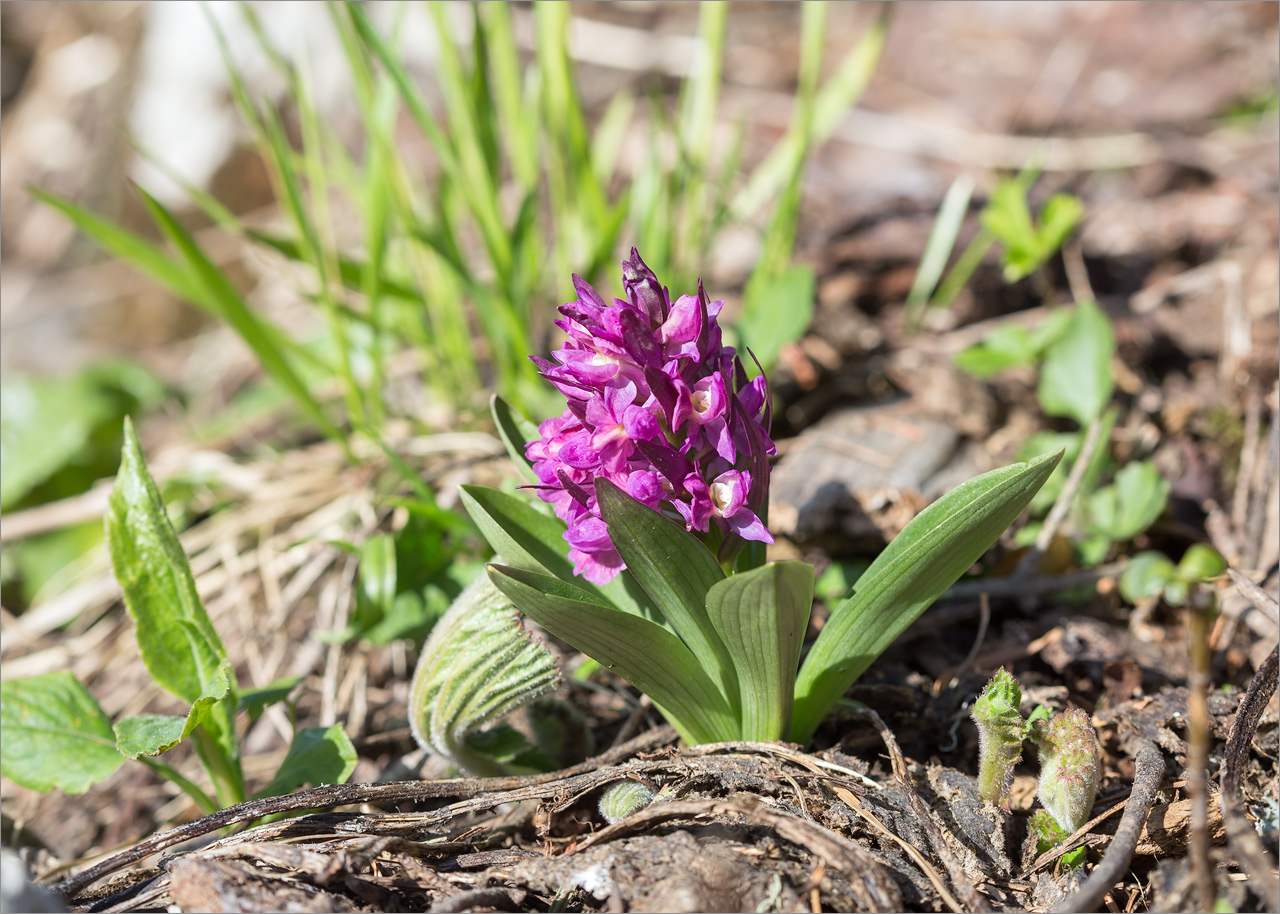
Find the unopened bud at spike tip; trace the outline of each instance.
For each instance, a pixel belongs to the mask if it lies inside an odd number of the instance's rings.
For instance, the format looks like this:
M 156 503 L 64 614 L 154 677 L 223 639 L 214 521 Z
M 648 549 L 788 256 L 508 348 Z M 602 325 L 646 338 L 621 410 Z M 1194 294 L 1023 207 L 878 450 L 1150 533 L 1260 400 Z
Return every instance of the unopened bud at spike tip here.
M 980 742 L 979 790 L 984 801 L 1007 806 L 1014 768 L 1020 760 L 1025 732 L 1025 724 L 1019 710 L 1021 690 L 1016 680 L 1006 669 L 1001 668 L 987 685 L 975 703 L 971 714 L 978 730 Z
M 1068 833 L 1073 833 L 1089 819 L 1096 794 L 1100 771 L 1100 751 L 1096 735 L 1087 713 L 1078 708 L 1055 714 L 1047 720 L 1037 721 L 1029 733 L 1040 751 L 1041 771 L 1038 796 L 1045 808 Z

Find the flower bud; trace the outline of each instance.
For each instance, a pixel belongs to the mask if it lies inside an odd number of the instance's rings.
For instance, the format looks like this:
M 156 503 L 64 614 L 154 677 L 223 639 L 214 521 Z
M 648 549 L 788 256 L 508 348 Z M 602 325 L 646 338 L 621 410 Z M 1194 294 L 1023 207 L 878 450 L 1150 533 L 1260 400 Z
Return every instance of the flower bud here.
M 1078 708 L 1055 714 L 1047 720 L 1036 721 L 1029 734 L 1040 751 L 1041 769 L 1038 796 L 1044 806 L 1067 833 L 1073 833 L 1088 820 L 1096 794 L 1100 770 L 1100 751 L 1096 735 L 1087 713 Z
M 1022 745 L 1025 734 L 1025 724 L 1019 710 L 1021 699 L 1021 689 L 1014 677 L 1002 667 L 987 685 L 973 706 L 972 717 L 978 729 L 980 744 L 979 792 L 984 801 L 1008 807 L 1009 798 L 1008 794 L 1014 768 L 1021 758 Z
M 613 824 L 631 814 L 650 805 L 655 797 L 654 792 L 645 785 L 633 780 L 625 780 L 612 785 L 603 795 L 599 803 L 599 809 L 602 816 L 609 824 Z

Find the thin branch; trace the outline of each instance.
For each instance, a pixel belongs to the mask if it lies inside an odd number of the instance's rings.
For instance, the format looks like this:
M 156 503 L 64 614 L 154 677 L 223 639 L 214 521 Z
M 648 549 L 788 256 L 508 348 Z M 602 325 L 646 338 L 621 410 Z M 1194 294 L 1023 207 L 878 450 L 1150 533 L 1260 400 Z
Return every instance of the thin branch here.
M 52 888 L 68 901 L 102 877 L 160 851 L 232 825 L 253 821 L 267 816 L 359 804 L 391 804 L 422 801 L 447 797 L 497 797 L 499 802 L 512 802 L 530 798 L 518 795 L 519 791 L 557 783 L 579 776 L 587 776 L 640 752 L 657 748 L 672 741 L 675 734 L 671 727 L 663 727 L 647 733 L 623 745 L 565 770 L 534 776 L 490 778 L 461 778 L 438 781 L 412 781 L 363 784 L 328 785 L 281 796 L 258 799 L 228 807 L 190 823 L 150 837 L 64 880 Z
M 1042 527 L 1033 546 L 1020 562 L 1015 576 L 1026 576 L 1035 568 L 1040 558 L 1047 550 L 1071 506 L 1100 440 L 1104 420 L 1100 415 L 1090 424 L 1084 443 L 1061 491 Z
M 920 822 L 935 853 L 946 869 L 953 885 L 970 911 L 988 914 L 991 910 L 974 888 L 972 879 L 945 840 L 933 813 L 924 803 L 914 789 L 909 779 L 905 759 L 892 731 L 875 711 L 869 710 L 864 713 L 876 726 L 889 753 L 896 778 L 908 797 L 913 811 Z
M 1228 568 L 1228 574 L 1237 587 L 1241 594 L 1248 598 L 1255 608 L 1274 624 L 1280 626 L 1280 603 L 1268 594 L 1257 584 L 1241 572 Z
M 1227 741 L 1221 773 L 1221 786 L 1219 798 L 1231 850 L 1241 862 L 1250 879 L 1250 887 L 1259 899 L 1270 902 L 1280 895 L 1280 881 L 1272 871 L 1275 866 L 1274 858 L 1265 851 L 1256 832 L 1244 814 L 1241 801 L 1241 779 L 1248 765 L 1250 746 L 1264 712 L 1277 688 L 1278 668 L 1280 664 L 1280 647 L 1273 650 L 1258 670 L 1238 709 Z
M 1164 773 L 1165 763 L 1160 749 L 1151 741 L 1138 737 L 1134 740 L 1139 748 L 1136 756 L 1134 782 L 1123 816 L 1102 860 L 1078 891 L 1062 900 L 1051 910 L 1057 914 L 1061 912 L 1085 912 L 1096 911 L 1117 882 L 1125 876 Z

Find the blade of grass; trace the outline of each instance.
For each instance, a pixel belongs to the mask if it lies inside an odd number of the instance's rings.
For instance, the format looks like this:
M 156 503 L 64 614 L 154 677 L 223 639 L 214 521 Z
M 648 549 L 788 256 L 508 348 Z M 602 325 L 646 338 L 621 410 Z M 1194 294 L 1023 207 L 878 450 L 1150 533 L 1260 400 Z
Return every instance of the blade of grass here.
M 352 462 L 356 461 L 343 434 L 327 418 L 319 404 L 291 366 L 285 353 L 277 344 L 278 335 L 267 332 L 263 321 L 251 311 L 222 271 L 210 261 L 193 238 L 162 204 L 142 189 L 138 188 L 144 204 L 156 225 L 182 256 L 193 280 L 203 289 L 202 298 L 214 304 L 222 318 L 228 322 L 254 353 L 265 370 L 292 395 L 310 419 L 327 435 L 338 441 Z
M 874 72 L 884 45 L 892 4 L 884 4 L 878 19 L 843 59 L 839 67 L 822 88 L 815 101 L 812 136 L 807 139 L 811 145 L 820 144 L 830 137 L 848 109 L 856 104 Z M 731 203 L 734 219 L 744 221 L 752 217 L 787 181 L 796 146 L 802 142 L 801 138 L 789 132 L 768 155 Z
M 974 179 L 968 175 L 962 175 L 956 178 L 942 201 L 912 286 L 907 298 L 907 319 L 909 324 L 913 324 L 919 319 L 919 312 L 928 302 L 934 291 L 953 250 L 974 189 Z

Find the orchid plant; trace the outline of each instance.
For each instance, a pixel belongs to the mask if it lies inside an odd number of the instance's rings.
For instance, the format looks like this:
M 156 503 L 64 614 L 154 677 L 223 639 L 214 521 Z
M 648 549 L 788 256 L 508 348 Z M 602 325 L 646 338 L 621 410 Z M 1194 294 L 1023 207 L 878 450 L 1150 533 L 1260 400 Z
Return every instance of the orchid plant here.
M 733 348 L 724 344 L 718 320 L 724 302 L 710 300 L 703 287 L 674 299 L 633 248 L 623 267 L 624 299 L 607 300 L 576 276 L 577 299 L 561 307 L 557 325 L 568 337 L 552 359 L 534 359 L 541 374 L 567 398 L 564 413 L 535 427 L 495 398 L 494 419 L 535 500 L 489 488 L 464 485 L 461 499 L 499 557 L 488 567 L 489 580 L 513 606 L 553 634 L 643 690 L 688 743 L 786 739 L 804 744 L 847 689 L 879 654 L 989 547 L 1020 513 L 1058 463 L 1060 453 L 996 470 L 964 483 L 923 511 L 882 553 L 834 610 L 801 666 L 800 658 L 813 600 L 814 569 L 803 561 L 765 561 L 770 458 L 776 451 L 770 436 L 772 401 L 764 375 L 750 376 Z M 440 672 L 467 647 L 431 639 L 420 663 L 414 695 L 439 695 Z M 439 725 L 453 704 L 415 700 L 414 715 L 434 719 L 418 731 L 448 730 L 458 715 Z M 519 691 L 506 666 L 499 676 L 506 697 Z

